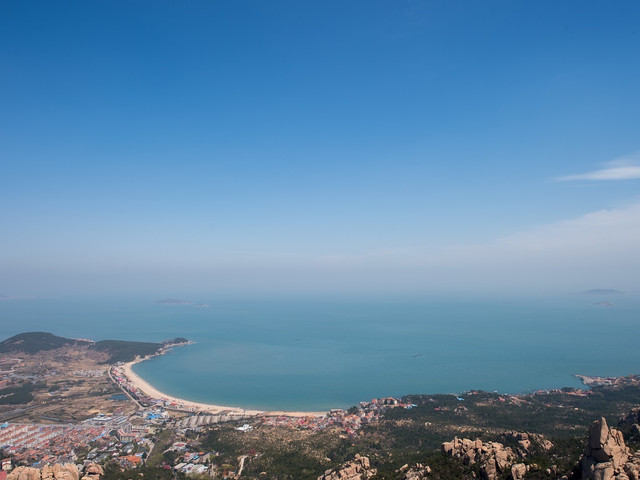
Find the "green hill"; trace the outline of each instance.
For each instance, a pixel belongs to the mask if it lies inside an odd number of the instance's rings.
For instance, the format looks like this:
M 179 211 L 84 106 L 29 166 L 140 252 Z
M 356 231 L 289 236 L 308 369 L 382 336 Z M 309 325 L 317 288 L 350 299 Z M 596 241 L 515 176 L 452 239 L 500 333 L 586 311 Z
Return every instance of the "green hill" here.
M 34 353 L 51 350 L 67 346 L 89 346 L 91 343 L 87 341 L 71 339 L 57 336 L 47 332 L 29 332 L 19 334 L 0 342 L 0 353 L 6 353 L 19 351 L 27 353 Z
M 108 353 L 110 356 L 106 363 L 126 362 L 134 360 L 136 356 L 145 356 L 155 354 L 164 345 L 161 343 L 141 342 L 137 342 L 113 340 L 103 340 L 96 343 L 89 348 Z

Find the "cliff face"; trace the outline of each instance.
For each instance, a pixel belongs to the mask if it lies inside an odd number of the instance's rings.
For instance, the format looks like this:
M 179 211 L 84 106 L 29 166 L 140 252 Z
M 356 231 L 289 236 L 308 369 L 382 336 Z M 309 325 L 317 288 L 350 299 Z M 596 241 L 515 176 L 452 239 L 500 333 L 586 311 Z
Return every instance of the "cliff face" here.
M 592 423 L 590 427 L 586 449 L 580 461 L 583 480 L 640 480 L 640 452 L 631 455 L 625 443 L 621 432 L 608 426 L 604 417 Z

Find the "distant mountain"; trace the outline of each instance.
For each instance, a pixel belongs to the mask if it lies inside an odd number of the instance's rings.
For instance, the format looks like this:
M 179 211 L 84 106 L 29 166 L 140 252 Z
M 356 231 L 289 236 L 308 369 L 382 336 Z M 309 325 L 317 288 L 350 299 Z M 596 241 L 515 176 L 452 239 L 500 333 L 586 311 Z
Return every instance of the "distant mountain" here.
M 90 346 L 91 342 L 83 340 L 70 339 L 57 336 L 47 332 L 29 332 L 19 334 L 0 342 L 0 353 L 4 353 L 20 351 L 27 353 L 34 353 L 51 350 L 67 346 Z
M 625 293 L 618 290 L 612 289 L 593 289 L 582 292 L 582 294 L 587 295 L 618 295 L 623 294 Z

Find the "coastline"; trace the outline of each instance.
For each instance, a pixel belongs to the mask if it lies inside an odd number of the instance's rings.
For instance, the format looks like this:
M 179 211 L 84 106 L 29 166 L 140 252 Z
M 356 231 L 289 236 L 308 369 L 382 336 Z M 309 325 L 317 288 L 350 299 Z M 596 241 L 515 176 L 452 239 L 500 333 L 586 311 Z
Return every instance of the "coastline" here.
M 169 409 L 214 415 L 223 415 L 240 418 L 251 417 L 286 417 L 295 418 L 324 417 L 328 416 L 328 411 L 286 411 L 247 409 L 235 406 L 221 405 L 192 401 L 167 394 L 159 390 L 134 372 L 133 367 L 136 364 L 164 354 L 172 348 L 187 345 L 195 342 L 189 342 L 167 345 L 156 353 L 115 366 L 128 385 L 125 389 L 121 382 L 111 377 L 114 382 L 124 388 L 125 392 L 132 388 L 140 392 L 152 400 L 162 404 Z M 630 375 L 623 377 L 595 377 L 578 374 L 571 375 L 581 382 L 585 391 L 591 390 L 593 386 L 615 385 L 622 381 L 632 379 L 640 379 L 638 375 Z M 550 393 L 558 388 L 552 388 L 514 394 L 508 394 L 514 397 L 524 396 L 530 394 Z M 458 395 L 469 392 L 466 391 L 451 395 Z
M 318 417 L 325 416 L 326 412 L 283 411 L 269 411 L 246 409 L 238 407 L 210 404 L 191 401 L 172 396 L 160 391 L 143 379 L 133 371 L 133 365 L 165 353 L 167 349 L 187 344 L 179 344 L 177 345 L 168 345 L 166 349 L 154 355 L 138 358 L 132 361 L 125 363 L 120 366 L 123 375 L 131 385 L 152 399 L 175 404 L 180 408 L 199 413 L 218 414 L 245 416 L 275 416 L 298 417 Z

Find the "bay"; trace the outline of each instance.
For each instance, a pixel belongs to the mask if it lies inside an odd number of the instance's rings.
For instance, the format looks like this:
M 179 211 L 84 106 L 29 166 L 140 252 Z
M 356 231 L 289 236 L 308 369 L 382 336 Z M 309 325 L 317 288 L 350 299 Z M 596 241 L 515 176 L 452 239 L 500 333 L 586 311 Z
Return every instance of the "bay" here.
M 0 321 L 6 337 L 25 331 L 46 331 L 69 337 L 155 341 L 181 336 L 197 342 L 136 365 L 134 371 L 165 393 L 190 400 L 246 408 L 313 411 L 344 407 L 373 398 L 419 393 L 456 393 L 473 389 L 516 393 L 567 386 L 582 386 L 572 374 L 613 376 L 640 373 L 640 351 L 636 345 L 640 332 L 640 299 L 628 295 L 605 299 L 616 304 L 614 308 L 601 306 L 599 297 L 568 295 L 542 298 L 307 298 L 236 300 L 198 298 L 188 305 L 157 304 L 152 298 L 74 299 L 67 298 L 7 300 L 0 302 Z M 206 302 L 210 307 L 197 307 L 196 302 Z

